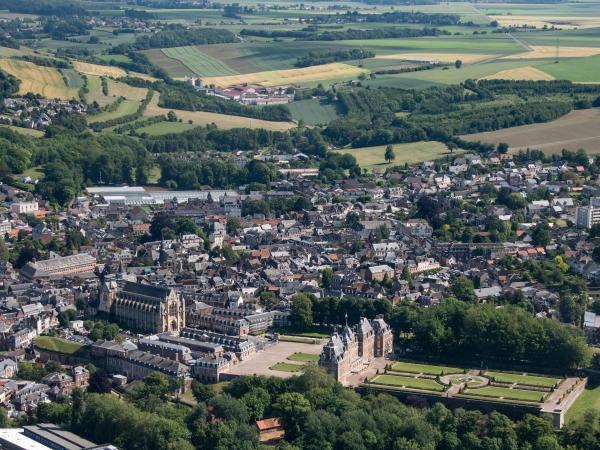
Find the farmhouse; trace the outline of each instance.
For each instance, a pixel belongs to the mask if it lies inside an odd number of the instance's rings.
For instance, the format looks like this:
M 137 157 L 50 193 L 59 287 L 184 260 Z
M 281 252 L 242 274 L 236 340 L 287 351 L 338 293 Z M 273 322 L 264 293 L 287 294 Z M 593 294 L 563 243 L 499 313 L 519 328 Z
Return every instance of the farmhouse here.
M 291 103 L 294 99 L 296 88 L 290 86 L 268 87 L 258 84 L 242 84 L 236 85 L 226 88 L 210 88 L 206 87 L 201 79 L 196 79 L 192 78 L 188 80 L 198 91 L 202 91 L 209 95 L 236 101 L 243 104 L 250 105 L 274 105 Z

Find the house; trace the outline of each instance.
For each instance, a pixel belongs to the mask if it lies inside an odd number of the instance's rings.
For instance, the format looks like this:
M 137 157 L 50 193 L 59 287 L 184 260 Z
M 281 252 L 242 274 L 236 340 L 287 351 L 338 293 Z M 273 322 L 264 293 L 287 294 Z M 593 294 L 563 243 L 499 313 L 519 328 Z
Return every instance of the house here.
M 255 423 L 259 433 L 259 439 L 262 444 L 269 445 L 273 445 L 282 440 L 285 434 L 282 423 L 281 419 L 277 418 L 267 418 L 269 419 L 257 420 Z

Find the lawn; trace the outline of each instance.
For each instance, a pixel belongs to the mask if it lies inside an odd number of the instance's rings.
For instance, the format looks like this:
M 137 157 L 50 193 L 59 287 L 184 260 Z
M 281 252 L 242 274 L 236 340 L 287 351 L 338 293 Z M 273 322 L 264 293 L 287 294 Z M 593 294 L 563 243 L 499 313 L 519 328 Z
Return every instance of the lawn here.
M 439 159 L 444 157 L 450 155 L 445 145 L 439 142 L 433 141 L 421 141 L 419 142 L 393 145 L 395 155 L 395 159 L 391 164 L 387 164 L 384 159 L 386 145 L 370 147 L 352 148 L 336 150 L 336 152 L 345 154 L 346 153 L 353 155 L 356 159 L 361 168 L 370 170 L 377 169 L 383 172 L 387 169 L 396 166 L 433 160 Z M 455 151 L 454 155 L 460 153 L 460 151 Z
M 464 373 L 463 369 L 458 368 L 454 367 L 450 367 L 434 365 L 422 364 L 399 361 L 391 364 L 391 370 L 401 372 L 418 373 L 431 374 L 429 375 L 455 374 Z
M 536 376 L 516 374 L 501 372 L 486 372 L 484 376 L 495 379 L 493 380 L 500 383 L 514 383 L 524 385 L 544 387 L 550 388 L 558 385 L 563 380 L 556 378 L 552 378 L 540 376 Z
M 588 410 L 600 410 L 600 384 L 592 387 L 588 386 L 580 395 L 567 412 L 565 418 L 567 422 L 570 422 L 580 420 Z
M 288 105 L 292 115 L 292 118 L 296 121 L 302 120 L 305 124 L 309 125 L 326 124 L 339 117 L 338 116 L 334 105 L 326 103 L 322 103 L 319 99 L 305 99 L 307 100 L 294 101 Z
M 321 340 L 319 339 L 303 337 L 295 336 L 280 335 L 279 340 L 283 342 L 292 342 L 310 344 L 316 345 L 321 343 Z
M 117 118 L 131 114 L 135 113 L 139 107 L 140 103 L 136 101 L 125 100 L 119 104 L 116 110 L 112 111 L 106 111 L 96 115 L 88 116 L 88 123 L 102 122 Z
M 197 126 L 197 125 L 186 123 L 188 122 L 161 122 L 136 129 L 136 132 L 140 134 L 145 133 L 152 136 L 165 135 L 165 134 L 178 133 L 189 130 Z
M 498 387 L 491 387 L 489 386 L 476 389 L 467 389 L 465 393 L 472 396 L 503 398 L 514 400 L 537 402 L 542 402 L 545 393 L 531 390 L 513 389 Z
M 8 125 L 0 125 L 4 128 L 8 128 L 18 133 L 34 137 L 42 137 L 44 134 L 44 132 L 39 130 Z
M 85 346 L 74 342 L 59 338 L 47 336 L 40 336 L 35 339 L 35 346 L 42 349 L 68 354 L 74 354 L 84 348 Z
M 35 180 L 39 180 L 44 178 L 45 174 L 42 170 L 42 166 L 37 166 L 26 169 L 21 175 L 23 176 L 27 176 Z
M 287 360 L 298 362 L 309 362 L 316 363 L 319 359 L 319 355 L 315 354 L 310 354 L 299 352 L 297 352 L 287 357 Z
M 282 362 L 279 362 L 269 368 L 271 370 L 278 371 L 295 373 L 296 372 L 302 371 L 304 367 L 304 365 L 294 364 Z
M 444 392 L 444 386 L 431 379 L 421 378 L 415 378 L 386 374 L 381 375 L 376 375 L 369 383 L 389 386 L 393 386 L 426 390 Z

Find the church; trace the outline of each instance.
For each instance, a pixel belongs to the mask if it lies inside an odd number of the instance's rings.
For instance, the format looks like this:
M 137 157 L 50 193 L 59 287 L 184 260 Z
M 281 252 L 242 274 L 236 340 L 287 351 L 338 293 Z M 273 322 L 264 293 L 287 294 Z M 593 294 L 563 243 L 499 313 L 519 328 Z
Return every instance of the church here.
M 100 296 L 100 310 L 109 313 L 113 320 L 125 328 L 145 333 L 180 332 L 185 326 L 185 303 L 178 293 L 172 288 L 162 286 L 126 281 L 122 284 L 113 281 L 102 284 Z
M 393 333 L 381 315 L 370 321 L 362 317 L 358 324 L 352 328 L 346 325 L 341 333 L 335 332 L 324 346 L 319 358 L 319 365 L 336 378 L 339 383 L 346 384 L 350 373 L 358 373 L 367 368 L 374 358 L 382 358 L 393 352 Z

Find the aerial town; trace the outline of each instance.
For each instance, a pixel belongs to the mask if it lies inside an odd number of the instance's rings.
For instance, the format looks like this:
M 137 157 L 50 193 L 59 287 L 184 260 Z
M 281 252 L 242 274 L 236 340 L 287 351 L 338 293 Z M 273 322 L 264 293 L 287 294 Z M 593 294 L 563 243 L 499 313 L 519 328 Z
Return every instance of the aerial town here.
M 600 2 L 557 0 L 490 2 L 384 0 L 216 3 L 209 0 L 0 0 L 0 450 L 600 450 L 600 85 Z

